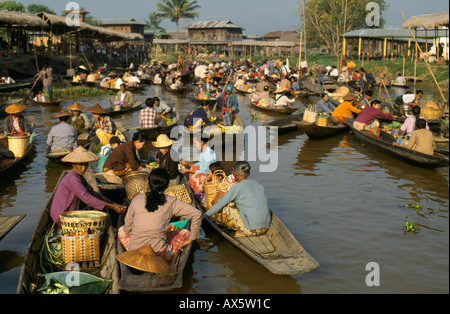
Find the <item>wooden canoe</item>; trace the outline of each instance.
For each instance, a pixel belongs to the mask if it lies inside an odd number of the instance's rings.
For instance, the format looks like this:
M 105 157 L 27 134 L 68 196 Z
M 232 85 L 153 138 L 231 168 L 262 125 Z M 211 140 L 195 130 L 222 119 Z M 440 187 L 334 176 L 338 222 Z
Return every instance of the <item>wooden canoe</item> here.
M 35 142 L 34 129 L 34 125 L 33 127 L 33 131 L 31 136 L 32 140 L 23 156 L 22 157 L 16 158 L 10 162 L 6 163 L 4 163 L 4 167 L 0 165 L 0 174 L 4 174 L 8 171 L 17 167 L 21 162 L 22 161 L 29 157 L 35 150 Z
M 35 105 L 52 106 L 57 106 L 61 104 L 64 100 L 65 99 L 58 99 L 50 101 L 44 102 L 40 102 L 32 100 L 34 99 L 29 98 L 28 101 Z
M 145 101 L 145 99 L 141 98 L 143 99 L 137 99 L 132 103 L 130 107 L 124 108 L 120 110 L 117 111 L 108 109 L 110 117 L 111 116 L 115 116 L 124 114 L 132 112 L 141 108 Z M 112 103 L 111 100 L 110 102 Z
M 241 127 L 241 132 L 231 135 L 227 134 L 224 132 L 221 133 L 216 135 L 212 134 L 210 136 L 210 140 L 217 136 L 221 136 L 221 142 L 223 147 L 229 147 L 230 144 L 233 143 L 233 147 L 239 136 L 239 137 L 244 136 L 245 123 L 242 119 L 238 114 L 236 114 L 234 119 L 233 124 Z M 183 121 L 183 125 L 191 137 L 194 135 L 193 131 L 189 130 L 187 123 L 189 118 L 188 114 Z M 204 135 L 204 131 L 205 129 L 203 126 L 202 128 L 202 132 Z
M 433 155 L 429 155 L 403 147 L 392 145 L 393 137 L 382 130 L 380 139 L 363 132 L 356 130 L 353 126 L 353 119 L 344 118 L 344 119 L 356 138 L 366 145 L 375 149 L 392 157 L 400 160 L 409 164 L 424 168 L 432 168 L 445 167 L 449 165 L 449 157 L 436 153 Z
M 190 245 L 185 246 L 179 257 L 176 265 L 177 269 L 174 282 L 169 285 L 161 286 L 157 285 L 157 282 L 160 277 L 160 274 L 151 273 L 139 271 L 120 263 L 121 277 L 119 283 L 120 290 L 136 293 L 157 292 L 169 291 L 183 287 L 183 273 L 191 252 L 193 243 L 188 244 Z M 191 197 L 192 205 L 200 210 L 200 208 L 194 196 L 193 192 L 185 178 L 183 178 L 182 183 L 187 189 Z M 119 240 L 117 240 L 117 250 L 118 254 L 125 252 L 125 249 Z M 123 224 L 125 215 L 122 215 L 119 219 L 118 228 L 120 228 Z
M 216 104 L 217 100 L 217 98 L 211 98 L 206 100 L 204 99 L 200 99 L 195 95 L 194 94 L 191 98 L 193 101 L 194 102 L 199 105 L 204 104 L 202 103 L 206 102 L 208 103 L 210 107 L 212 107 Z
M 298 126 L 293 122 L 300 121 L 303 119 L 303 112 L 299 114 L 293 114 L 287 117 L 284 117 L 271 122 L 266 125 L 267 128 L 274 127 L 278 127 L 278 134 L 280 135 L 285 134 L 291 132 L 298 131 Z
M 171 87 L 166 84 L 164 86 L 165 90 L 166 90 L 172 93 L 178 94 L 185 93 L 189 88 L 189 87 L 184 85 L 179 87 L 180 88 L 175 89 L 169 88 Z
M 0 240 L 2 240 L 19 222 L 27 215 L 25 214 L 20 214 L 22 215 L 4 216 L 0 216 Z
M 251 90 L 250 92 L 248 91 L 244 91 L 239 89 L 235 87 L 235 90 L 237 94 L 247 95 L 251 95 L 252 94 Z
M 300 275 L 314 270 L 320 267 L 319 263 L 309 254 L 295 238 L 278 217 L 272 211 L 272 222 L 267 233 L 261 236 L 249 237 L 234 237 L 228 228 L 222 227 L 217 224 L 209 217 L 205 218 L 208 223 L 218 232 L 230 242 L 253 260 L 268 269 L 271 273 L 279 275 Z
M 315 123 L 307 122 L 303 120 L 299 121 L 292 122 L 297 126 L 297 127 L 309 137 L 313 139 L 319 139 L 333 136 L 334 135 L 338 134 L 345 131 L 345 130 L 349 130 L 347 125 L 341 126 L 326 126 L 328 127 L 319 126 Z
M 61 165 L 70 166 L 70 163 L 66 163 L 61 160 L 70 153 L 71 153 L 70 151 L 68 152 L 62 152 L 58 153 L 52 152 L 45 153 L 44 156 L 53 162 L 54 162 Z
M 253 101 L 251 104 L 252 108 L 267 112 L 279 114 L 291 114 L 300 109 L 301 108 L 295 107 L 291 107 L 289 106 L 282 108 L 265 107 L 256 105 Z
M 59 184 L 63 178 L 69 171 L 62 172 L 58 182 L 41 215 L 35 228 L 28 246 L 21 269 L 17 289 L 17 294 L 28 294 L 33 292 L 29 288 L 33 283 L 39 287 L 44 281 L 44 277 L 38 275 L 41 273 L 39 262 L 39 253 L 42 246 L 45 235 L 49 231 L 53 224 L 50 214 L 50 210 L 55 193 Z M 98 277 L 112 280 L 112 281 L 106 293 L 116 294 L 120 291 L 118 290 L 119 270 L 119 266 L 116 260 L 117 253 L 115 236 L 113 230 L 110 216 L 108 215 L 107 223 L 105 233 L 102 238 L 101 247 L 101 257 L 100 266 L 96 267 L 91 263 L 84 262 L 80 264 L 80 271 L 91 274 Z M 98 188 L 95 184 L 92 173 L 88 170 L 84 176 L 88 182 L 98 192 Z
M 15 91 L 20 91 L 18 90 L 29 88 L 33 86 L 34 84 L 34 80 L 32 81 L 22 82 L 18 82 L 11 84 L 0 84 L 0 93 L 7 93 Z

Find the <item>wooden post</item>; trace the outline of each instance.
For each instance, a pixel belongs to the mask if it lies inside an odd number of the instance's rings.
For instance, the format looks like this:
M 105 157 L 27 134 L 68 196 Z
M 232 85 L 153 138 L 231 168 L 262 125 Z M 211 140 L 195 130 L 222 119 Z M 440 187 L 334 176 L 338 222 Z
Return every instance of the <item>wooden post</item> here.
M 384 41 L 383 56 L 383 60 L 386 59 L 387 45 L 387 38 L 385 38 Z
M 358 52 L 358 60 L 361 60 L 361 37 L 359 37 L 359 41 Z
M 424 59 L 425 63 L 427 66 L 433 78 L 435 83 L 437 86 L 442 98 L 445 104 L 447 101 L 437 81 L 435 76 L 428 63 L 425 57 Z M 410 26 L 405 17 L 402 10 L 401 11 L 401 12 L 409 29 L 413 37 L 417 47 L 420 51 L 423 55 L 423 53 L 419 45 L 418 44 L 416 39 L 412 31 Z
M 411 38 L 409 38 L 408 43 L 408 57 L 412 56 L 411 55 L 410 46 L 411 48 Z
M 406 59 L 404 55 L 403 57 L 403 73 L 402 71 L 403 78 L 405 75 L 405 59 Z

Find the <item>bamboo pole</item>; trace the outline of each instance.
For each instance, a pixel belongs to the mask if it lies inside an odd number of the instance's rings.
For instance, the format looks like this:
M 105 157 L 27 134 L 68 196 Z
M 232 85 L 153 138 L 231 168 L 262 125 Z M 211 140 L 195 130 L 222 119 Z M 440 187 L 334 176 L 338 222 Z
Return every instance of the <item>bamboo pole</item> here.
M 87 59 L 83 51 L 81 51 L 89 67 L 91 72 L 92 72 L 92 68 L 90 63 Z
M 341 57 L 339 61 L 339 73 L 341 73 L 342 63 L 342 59 L 344 58 L 345 54 L 345 45 L 346 41 L 345 39 L 346 25 L 347 7 L 347 0 L 345 0 L 344 18 L 343 38 L 343 44 Z
M 447 101 L 437 81 L 435 76 L 428 63 L 425 57 L 424 59 L 425 63 L 427 66 L 433 78 L 436 85 L 437 86 L 442 98 L 443 98 L 444 103 Z M 418 44 L 416 39 L 408 22 L 407 21 L 405 16 L 402 10 L 400 10 L 405 21 L 411 33 L 416 44 L 416 46 L 420 51 L 422 55 L 423 53 L 419 45 Z
M 404 78 L 405 75 L 405 56 L 403 56 L 403 71 L 402 74 Z
M 303 32 L 301 32 L 300 35 L 300 43 L 299 52 L 298 69 L 298 73 L 297 82 L 299 82 L 300 78 L 301 69 L 300 66 L 302 51 L 302 42 Z
M 358 52 L 358 60 L 361 60 L 361 47 L 362 41 L 361 37 L 359 37 L 359 41 Z

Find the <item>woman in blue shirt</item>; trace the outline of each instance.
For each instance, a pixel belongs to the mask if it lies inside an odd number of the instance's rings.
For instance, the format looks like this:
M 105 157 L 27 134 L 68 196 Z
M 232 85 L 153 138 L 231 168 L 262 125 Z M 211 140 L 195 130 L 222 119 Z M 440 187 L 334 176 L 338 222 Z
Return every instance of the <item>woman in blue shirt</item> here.
M 209 165 L 217 161 L 216 155 L 214 151 L 207 144 L 206 146 L 207 139 L 202 137 L 200 143 L 194 136 L 194 143 L 196 147 L 200 152 L 199 162 L 196 163 L 188 162 L 182 160 L 178 163 L 183 167 L 180 171 L 182 174 L 189 173 L 189 184 L 193 189 L 195 193 L 203 193 L 203 185 L 205 182 L 209 173 Z
M 218 214 L 216 217 L 218 223 L 222 224 L 236 231 L 234 237 L 245 236 L 257 236 L 266 233 L 271 223 L 271 213 L 269 209 L 267 199 L 264 191 L 264 187 L 257 182 L 248 178 L 251 168 L 248 162 L 244 161 L 240 161 L 235 164 L 233 174 L 237 183 L 231 187 L 227 193 L 216 202 L 204 215 L 211 216 Z M 231 203 L 234 202 L 235 206 Z

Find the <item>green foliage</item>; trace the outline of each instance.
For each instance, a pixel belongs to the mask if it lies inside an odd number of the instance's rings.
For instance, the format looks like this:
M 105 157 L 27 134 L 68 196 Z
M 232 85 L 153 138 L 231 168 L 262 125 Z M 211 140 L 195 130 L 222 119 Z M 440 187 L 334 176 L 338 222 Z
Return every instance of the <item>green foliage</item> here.
M 163 18 L 156 13 L 150 13 L 147 20 L 145 20 L 147 28 L 151 30 L 155 33 L 155 38 L 159 38 L 163 35 L 162 34 L 166 32 L 166 28 L 161 27 L 161 24 L 163 20 Z
M 413 222 L 410 222 L 407 221 L 403 222 L 403 228 L 406 233 L 416 233 L 416 230 L 419 230 L 420 228 L 416 226 L 417 225 Z
M 198 17 L 200 14 L 194 10 L 201 8 L 196 0 L 190 2 L 187 0 L 161 0 L 161 3 L 157 3 L 158 16 L 170 19 L 171 21 L 176 23 L 177 27 L 177 33 L 179 30 L 179 20 L 184 19 L 188 23 L 187 19 L 192 19 Z
M 56 13 L 48 7 L 45 5 L 40 4 L 36 4 L 32 3 L 34 4 L 29 4 L 27 7 L 28 12 L 32 14 L 43 12 L 56 15 Z
M 13 11 L 19 12 L 26 13 L 25 6 L 22 4 L 24 3 L 13 1 L 2 1 L 4 2 L 0 2 L 0 10 Z
M 56 98 L 57 97 L 71 98 L 74 97 L 79 97 L 81 96 L 90 97 L 109 96 L 114 95 L 117 93 L 115 91 L 107 89 L 94 88 L 84 87 L 70 87 L 68 88 L 55 88 L 53 92 Z
M 384 25 L 385 21 L 381 17 L 382 13 L 388 6 L 385 0 L 348 0 L 344 1 L 340 0 L 305 0 L 305 10 L 299 7 L 299 13 L 301 22 L 305 19 L 306 23 L 303 27 L 306 31 L 307 43 L 309 47 L 319 47 L 324 46 L 338 56 L 342 43 L 341 34 L 348 32 L 352 30 L 360 29 L 369 27 L 366 23 L 366 18 L 370 11 L 366 11 L 366 5 L 370 2 L 375 2 L 379 5 L 380 11 L 380 27 Z M 345 9 L 345 3 L 347 3 L 347 9 Z

